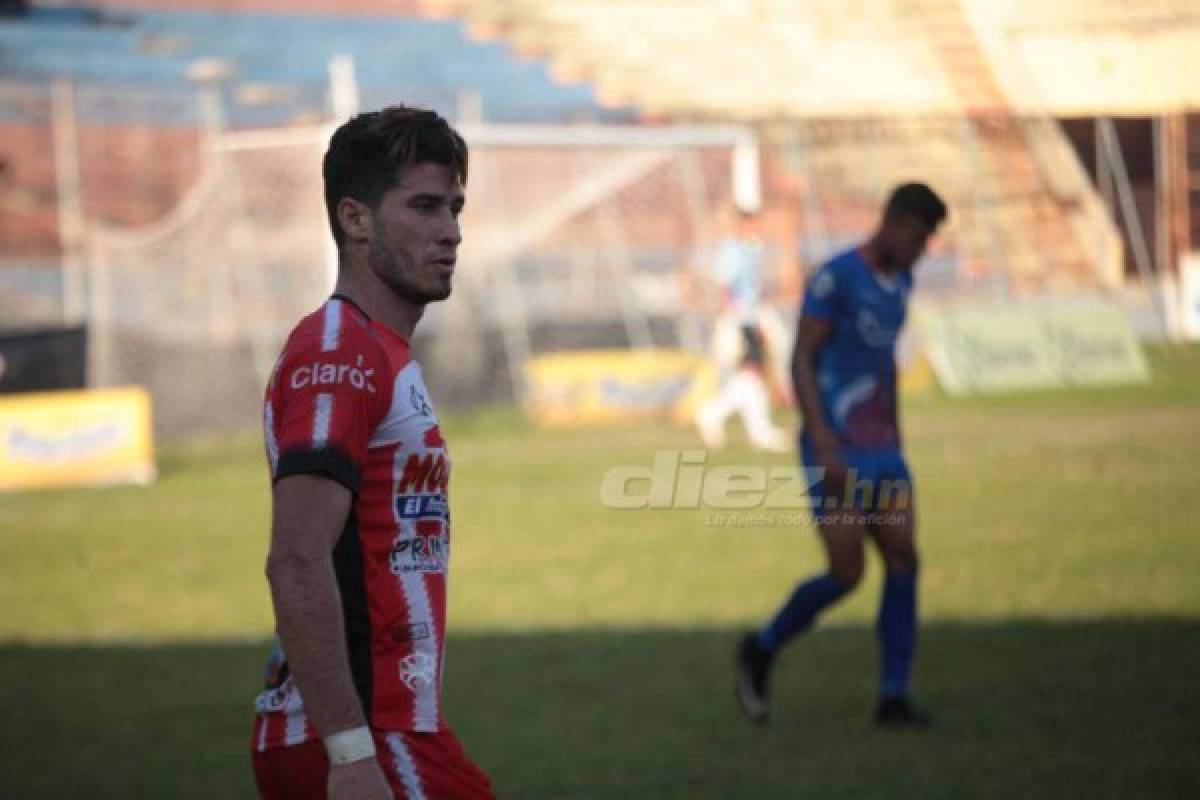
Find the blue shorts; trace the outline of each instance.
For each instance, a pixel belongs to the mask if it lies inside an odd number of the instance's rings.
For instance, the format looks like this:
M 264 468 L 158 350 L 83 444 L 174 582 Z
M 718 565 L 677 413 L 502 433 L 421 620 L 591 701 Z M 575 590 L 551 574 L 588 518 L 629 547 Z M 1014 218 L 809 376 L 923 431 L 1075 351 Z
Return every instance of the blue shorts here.
M 813 504 L 812 509 L 815 516 L 834 511 L 853 509 L 859 511 L 884 513 L 911 509 L 913 501 L 913 482 L 909 468 L 899 448 L 866 449 L 842 446 L 841 455 L 847 469 L 846 485 L 840 488 L 828 485 L 811 444 L 805 437 L 800 436 L 801 465 L 808 481 L 808 494 Z

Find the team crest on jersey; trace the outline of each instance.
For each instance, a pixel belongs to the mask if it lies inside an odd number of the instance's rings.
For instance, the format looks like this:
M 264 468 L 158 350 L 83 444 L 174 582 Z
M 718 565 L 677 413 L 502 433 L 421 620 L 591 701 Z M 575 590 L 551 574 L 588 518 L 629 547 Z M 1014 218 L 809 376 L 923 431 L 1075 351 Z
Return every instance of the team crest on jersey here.
M 399 676 L 401 680 L 410 691 L 416 691 L 433 685 L 435 680 L 436 666 L 436 660 L 431 654 L 416 652 L 405 656 L 399 663 Z
M 822 271 L 815 275 L 811 284 L 811 291 L 814 296 L 821 299 L 828 297 L 833 291 L 835 287 L 835 283 L 833 275 L 826 271 Z

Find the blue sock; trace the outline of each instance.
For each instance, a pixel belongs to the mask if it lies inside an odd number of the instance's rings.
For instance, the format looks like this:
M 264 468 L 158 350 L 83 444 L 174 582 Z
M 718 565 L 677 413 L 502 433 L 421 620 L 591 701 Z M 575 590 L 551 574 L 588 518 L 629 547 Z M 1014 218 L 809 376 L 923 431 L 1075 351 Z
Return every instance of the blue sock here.
M 904 572 L 888 570 L 886 574 L 877 624 L 877 633 L 881 648 L 881 695 L 887 698 L 902 696 L 907 693 L 911 666 L 916 644 L 916 603 L 917 575 L 916 570 Z
M 798 585 L 788 600 L 764 629 L 758 634 L 758 644 L 768 652 L 774 652 L 799 633 L 810 627 L 818 613 L 844 596 L 849 588 L 827 573 L 812 578 Z

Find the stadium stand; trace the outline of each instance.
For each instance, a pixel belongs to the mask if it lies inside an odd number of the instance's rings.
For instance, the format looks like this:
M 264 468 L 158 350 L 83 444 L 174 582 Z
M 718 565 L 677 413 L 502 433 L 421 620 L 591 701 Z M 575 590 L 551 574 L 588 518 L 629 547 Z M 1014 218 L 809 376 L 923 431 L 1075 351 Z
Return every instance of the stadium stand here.
M 1121 89 L 1105 107 L 1096 106 L 1105 51 L 1093 39 L 1121 43 L 1126 22 L 1142 47 L 1176 48 L 1172 30 L 1197 24 L 1189 3 L 1156 0 L 1134 8 L 1115 1 L 993 4 L 980 0 L 511 0 L 96 0 L 6 7 L 0 23 L 0 261 L 0 307 L 0 319 L 70 320 L 66 275 L 73 252 L 92 274 L 108 274 L 108 348 L 91 348 L 99 385 L 140 380 L 153 390 L 161 428 L 183 432 L 242 420 L 280 327 L 296 310 L 282 303 L 265 310 L 263 296 L 307 302 L 324 290 L 326 249 L 317 171 L 322 142 L 316 124 L 333 119 L 329 59 L 350 52 L 363 108 L 399 101 L 434 107 L 458 121 L 522 122 L 750 123 L 758 134 L 771 258 L 768 293 L 787 312 L 794 307 L 802 272 L 866 232 L 888 187 L 902 180 L 925 179 L 950 199 L 952 220 L 920 273 L 923 300 L 1107 292 L 1127 279 L 1114 222 L 1056 117 L 1069 81 L 1090 87 L 1068 105 L 1071 114 L 1140 113 L 1136 93 Z M 458 343 L 472 337 L 499 352 L 478 358 L 474 377 L 438 376 L 465 403 L 512 395 L 504 378 L 482 373 L 503 360 L 515 376 L 524 352 L 539 352 L 544 342 L 578 345 L 697 344 L 678 321 L 698 313 L 708 250 L 731 209 L 730 148 L 588 148 L 564 139 L 540 148 L 475 147 L 464 274 L 454 317 L 432 315 L 425 332 Z M 64 247 L 63 170 L 50 143 L 57 133 L 75 142 L 83 234 Z M 247 129 L 297 130 L 311 141 L 252 153 L 220 149 Z M 1081 74 L 1050 72 L 1032 81 L 1016 51 L 1035 64 L 1057 47 L 1087 56 Z M 1147 102 L 1191 105 L 1187 88 L 1160 81 Z M 172 379 L 183 361 L 205 379 L 202 392 Z M 152 309 L 119 302 L 134 291 L 155 295 Z M 56 100 L 74 110 L 74 125 L 54 125 Z M 1077 42 L 1078 29 L 1105 34 Z M 231 174 L 238 188 L 221 191 Z
M 485 116 L 492 121 L 548 121 L 624 118 L 629 114 L 600 108 L 586 84 L 566 85 L 553 79 L 543 64 L 520 59 L 503 43 L 470 41 L 459 21 L 398 15 L 393 3 L 386 16 L 315 14 L 180 8 L 165 11 L 159 3 L 155 9 L 40 7 L 0 24 L 0 42 L 5 78 L 32 80 L 64 76 L 83 83 L 109 83 L 145 86 L 187 85 L 189 66 L 202 57 L 228 61 L 233 75 L 226 88 L 230 121 L 234 128 L 288 122 L 325 110 L 328 59 L 352 52 L 357 62 L 357 80 L 365 107 L 404 98 L 454 116 L 460 93 L 467 89 L 480 95 Z M 120 121 L 121 108 L 91 107 L 86 112 L 99 120 Z M 186 122 L 173 115 L 159 122 Z
M 489 121 L 628 120 L 631 110 L 601 107 L 586 84 L 567 85 L 551 75 L 544 64 L 519 57 L 505 43 L 472 41 L 459 21 L 397 14 L 414 9 L 402 3 L 360 2 L 314 7 L 314 13 L 294 13 L 312 3 L 127 3 L 87 6 L 36 6 L 0 18 L 0 163 L 4 164 L 5 214 L 0 215 L 0 255 L 35 260 L 56 258 L 59 249 L 53 153 L 50 147 L 50 81 L 68 79 L 75 85 L 86 215 L 109 224 L 136 227 L 160 218 L 196 180 L 200 168 L 198 88 L 188 80 L 188 67 L 205 58 L 227 62 L 232 77 L 221 89 L 226 124 L 233 129 L 320 121 L 329 117 L 328 60 L 338 54 L 353 53 L 362 107 L 374 107 L 402 100 L 456 117 L 461 96 L 469 92 Z M 88 191 L 88 187 L 115 187 L 120 190 Z M 143 179 L 127 180 L 136 171 Z
M 1200 91 L 1186 62 L 1187 35 L 1200 25 L 1200 13 L 1190 0 L 1160 0 L 1132 5 L 1118 0 L 994 3 L 983 0 L 811 0 L 662 0 L 650 4 L 631 0 L 522 0 L 501 4 L 475 0 L 431 0 L 426 5 L 470 19 L 474 31 L 515 42 L 520 50 L 544 54 L 555 72 L 594 80 L 599 97 L 631 103 L 650 115 L 812 122 L 912 118 L 964 118 L 966 126 L 895 124 L 869 143 L 875 154 L 833 147 L 830 170 L 847 180 L 851 197 L 893 177 L 878 165 L 921 163 L 930 182 L 946 188 L 956 210 L 988 214 L 987 224 L 972 219 L 959 226 L 963 247 L 1001 265 L 1017 292 L 1118 285 L 1122 279 L 1119 248 L 1096 195 L 1051 116 L 1117 114 L 1200 101 Z M 1179 63 L 1173 80 L 1163 80 L 1161 46 Z M 1114 87 L 1111 60 L 1135 58 L 1122 66 L 1123 84 Z M 834 126 L 835 138 L 855 139 L 855 125 Z M 1038 74 L 1033 79 L 1018 52 L 1031 58 Z M 961 170 L 962 155 L 972 153 L 975 169 Z M 844 197 L 822 197 L 820 202 L 837 207 Z M 833 228 L 844 227 L 831 208 Z

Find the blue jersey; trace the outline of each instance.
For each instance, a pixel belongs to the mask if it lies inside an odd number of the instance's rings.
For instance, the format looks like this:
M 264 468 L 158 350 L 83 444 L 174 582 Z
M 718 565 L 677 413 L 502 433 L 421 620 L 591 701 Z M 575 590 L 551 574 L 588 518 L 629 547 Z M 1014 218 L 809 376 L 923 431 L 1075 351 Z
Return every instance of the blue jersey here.
M 899 448 L 900 442 L 897 417 L 897 374 L 895 360 L 895 345 L 906 315 L 908 295 L 912 287 L 911 271 L 902 270 L 887 278 L 873 270 L 857 250 L 853 249 L 836 256 L 817 271 L 807 283 L 802 312 L 805 317 L 831 322 L 830 336 L 817 359 L 817 380 L 822 407 L 827 421 L 844 444 L 852 448 L 871 449 Z

